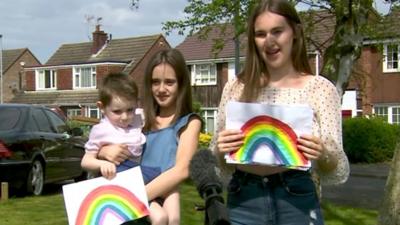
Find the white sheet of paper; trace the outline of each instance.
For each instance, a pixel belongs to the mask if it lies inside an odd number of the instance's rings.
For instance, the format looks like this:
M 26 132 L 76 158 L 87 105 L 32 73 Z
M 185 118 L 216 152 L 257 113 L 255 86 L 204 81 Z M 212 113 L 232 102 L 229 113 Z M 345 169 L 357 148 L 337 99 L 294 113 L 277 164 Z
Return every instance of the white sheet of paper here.
M 124 188 L 128 190 L 134 194 L 138 200 L 148 208 L 148 201 L 142 176 L 141 172 L 140 167 L 136 167 L 122 172 L 117 173 L 116 177 L 111 180 L 101 177 L 96 178 L 71 184 L 63 185 L 63 195 L 68 218 L 69 225 L 74 225 L 81 205 L 85 198 L 90 193 L 95 189 L 101 186 L 106 185 L 116 185 Z M 122 223 L 121 219 L 118 215 L 111 213 L 105 213 L 104 217 L 102 220 L 102 224 L 113 225 L 118 225 Z
M 312 134 L 312 126 L 313 110 L 307 105 L 289 105 L 267 104 L 250 103 L 234 102 L 232 101 L 227 103 L 226 110 L 226 129 L 240 129 L 247 121 L 258 116 L 265 115 L 275 118 L 289 125 L 294 132 L 299 136 L 302 134 Z M 272 152 L 267 146 L 261 145 L 254 154 L 253 159 L 253 164 L 276 165 L 279 163 Z M 227 154 L 225 157 L 228 163 L 242 163 L 231 159 Z

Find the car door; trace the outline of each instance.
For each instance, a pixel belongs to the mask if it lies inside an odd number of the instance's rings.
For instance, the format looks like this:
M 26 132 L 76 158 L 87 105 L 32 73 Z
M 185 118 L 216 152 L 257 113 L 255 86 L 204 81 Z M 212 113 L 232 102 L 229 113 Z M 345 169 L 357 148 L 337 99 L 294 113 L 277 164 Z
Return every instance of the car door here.
M 61 138 L 58 141 L 60 145 L 61 156 L 60 157 L 61 163 L 63 166 L 62 170 L 63 174 L 66 178 L 74 178 L 82 174 L 82 169 L 80 163 L 84 153 L 83 143 L 81 139 L 72 135 L 68 126 L 64 120 L 61 117 L 51 110 L 45 109 L 45 112 L 53 128 L 56 132 Z
M 38 134 L 42 143 L 42 148 L 41 150 L 46 162 L 45 169 L 45 178 L 46 182 L 50 182 L 56 180 L 58 180 L 65 176 L 65 171 L 63 163 L 63 152 L 64 138 L 62 134 L 58 134 L 50 122 L 44 111 L 42 107 L 36 107 L 32 109 L 32 116 L 35 122 L 37 123 L 39 130 Z

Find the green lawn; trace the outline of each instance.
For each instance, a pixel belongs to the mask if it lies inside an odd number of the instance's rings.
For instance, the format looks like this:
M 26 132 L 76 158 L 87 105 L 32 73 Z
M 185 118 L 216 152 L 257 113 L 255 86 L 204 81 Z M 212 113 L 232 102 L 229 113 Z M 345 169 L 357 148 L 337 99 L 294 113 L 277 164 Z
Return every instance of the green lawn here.
M 0 202 L 0 224 L 9 225 L 64 225 L 68 224 L 62 195 L 57 193 L 53 193 L 44 196 L 36 197 L 12 198 L 7 201 Z M 372 225 L 376 224 L 378 211 L 339 206 L 327 203 L 323 203 L 323 208 L 325 219 L 327 225 Z M 199 212 L 195 210 L 195 204 L 202 204 L 203 202 L 199 196 L 194 186 L 188 182 L 181 186 L 181 197 L 182 201 L 181 205 L 182 213 L 182 225 L 203 225 L 203 212 Z

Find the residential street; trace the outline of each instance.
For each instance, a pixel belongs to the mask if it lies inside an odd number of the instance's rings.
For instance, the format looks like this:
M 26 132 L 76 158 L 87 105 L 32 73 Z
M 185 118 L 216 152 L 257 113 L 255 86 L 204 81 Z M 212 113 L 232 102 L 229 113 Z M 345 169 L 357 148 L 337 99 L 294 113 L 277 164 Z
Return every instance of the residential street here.
M 323 186 L 322 189 L 323 200 L 325 199 L 338 204 L 377 210 L 381 205 L 383 198 L 387 175 L 389 170 L 389 164 L 374 164 L 372 165 L 351 165 L 351 174 L 347 182 L 344 184 L 336 186 Z

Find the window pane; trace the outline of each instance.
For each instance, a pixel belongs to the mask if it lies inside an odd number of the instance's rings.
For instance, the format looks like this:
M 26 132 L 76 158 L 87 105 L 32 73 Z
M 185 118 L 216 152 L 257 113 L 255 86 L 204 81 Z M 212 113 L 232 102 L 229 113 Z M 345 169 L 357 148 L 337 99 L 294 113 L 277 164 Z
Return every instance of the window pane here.
M 91 68 L 81 68 L 81 87 L 90 87 L 91 85 Z
M 397 69 L 398 67 L 398 57 L 399 53 L 398 48 L 400 46 L 396 45 L 388 45 L 386 48 L 386 59 L 387 69 Z
M 39 129 L 40 131 L 45 132 L 53 132 L 53 130 L 49 122 L 49 121 L 42 110 L 40 109 L 34 109 L 33 112 L 33 119 L 38 123 L 36 124 L 40 124 Z
M 49 119 L 56 127 L 54 127 L 57 133 L 63 133 L 67 131 L 67 128 L 63 120 L 55 113 L 49 110 L 46 110 L 45 112 Z
M 214 133 L 215 125 L 215 118 L 217 114 L 216 111 L 217 113 L 216 109 L 205 109 L 201 111 L 201 114 L 204 119 L 205 123 L 205 132 L 210 133 Z
M 195 84 L 202 84 L 206 85 L 215 84 L 217 79 L 216 76 L 216 65 L 212 63 L 208 64 L 200 64 L 194 65 L 194 78 Z
M 213 133 L 214 129 L 214 118 L 208 117 L 210 118 L 207 118 L 206 122 L 207 126 L 206 128 L 208 133 Z
M 76 74 L 75 77 L 75 87 L 79 87 L 79 82 L 80 84 L 79 79 L 79 74 Z
M 17 124 L 21 115 L 21 111 L 19 109 L 11 108 L 2 108 L 0 112 L 0 130 L 3 131 L 9 131 L 9 130 L 14 128 Z
M 388 121 L 388 107 L 378 106 L 380 107 L 374 107 L 374 111 L 377 116 L 384 118 L 385 121 Z
M 45 73 L 45 78 L 44 76 L 45 84 L 45 88 L 51 88 L 51 73 L 50 75 L 51 71 L 50 70 L 46 70 Z
M 400 124 L 400 107 L 393 107 L 392 110 L 392 123 L 395 124 Z
M 56 71 L 52 71 L 51 76 L 52 84 L 52 88 L 56 88 Z

